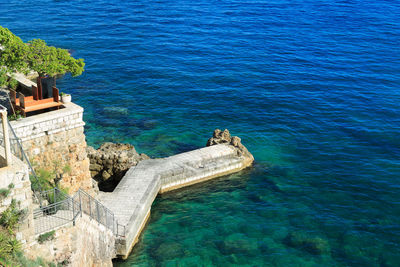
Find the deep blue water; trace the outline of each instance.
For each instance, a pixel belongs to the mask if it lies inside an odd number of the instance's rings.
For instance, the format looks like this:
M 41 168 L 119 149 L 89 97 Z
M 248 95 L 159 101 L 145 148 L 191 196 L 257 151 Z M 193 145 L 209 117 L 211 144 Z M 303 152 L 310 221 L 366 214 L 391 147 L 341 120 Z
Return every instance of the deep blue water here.
M 72 94 L 73 101 L 85 108 L 87 142 L 95 147 L 106 141 L 131 143 L 140 151 L 158 158 L 204 146 L 215 128 L 228 128 L 234 135 L 238 135 L 256 158 L 254 167 L 237 174 L 161 196 L 152 207 L 152 215 L 139 243 L 126 262 L 117 262 L 119 266 L 400 266 L 400 38 L 400 1 L 273 0 L 267 1 L 204 0 L 194 1 L 171 0 L 103 1 L 4 1 L 0 2 L 0 25 L 7 27 L 24 40 L 42 38 L 52 45 L 70 49 L 73 56 L 85 58 L 86 72 L 78 78 L 67 76 L 58 81 L 58 88 Z

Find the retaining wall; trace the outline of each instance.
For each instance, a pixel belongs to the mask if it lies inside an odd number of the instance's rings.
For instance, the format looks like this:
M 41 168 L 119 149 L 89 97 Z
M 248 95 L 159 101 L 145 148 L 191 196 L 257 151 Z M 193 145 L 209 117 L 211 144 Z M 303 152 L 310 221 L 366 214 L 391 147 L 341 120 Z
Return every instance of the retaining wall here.
M 115 238 L 112 232 L 83 213 L 82 216 L 78 216 L 75 225 L 65 226 L 56 230 L 54 236 L 55 239 L 47 241 L 41 244 L 36 240 L 30 244 L 30 249 L 25 252 L 27 256 L 34 259 L 39 256 L 49 262 L 59 263 L 63 266 L 83 266 L 112 267 L 112 260 L 115 256 Z
M 6 195 L 0 196 L 0 213 L 4 212 L 10 205 L 14 198 L 18 203 L 18 208 L 24 211 L 25 214 L 16 231 L 16 238 L 25 246 L 30 239 L 34 234 L 34 229 L 32 209 L 32 197 L 31 184 L 29 178 L 28 166 L 19 160 L 19 159 L 12 155 L 12 160 L 11 165 L 0 168 L 0 189 L 8 189 L 11 183 L 13 187 L 9 189 L 9 193 Z M 0 146 L 0 155 L 4 157 L 4 149 Z
M 73 103 L 67 103 L 60 109 L 29 117 L 16 121 L 12 121 L 11 124 L 17 135 L 22 140 L 22 145 L 28 157 L 33 164 L 35 169 L 42 168 L 51 171 L 61 171 L 65 166 L 69 166 L 69 171 L 64 173 L 60 185 L 66 187 L 70 188 L 70 194 L 76 191 L 80 187 L 90 192 L 94 188 L 89 169 L 89 160 L 86 153 L 86 142 L 84 133 L 83 108 Z

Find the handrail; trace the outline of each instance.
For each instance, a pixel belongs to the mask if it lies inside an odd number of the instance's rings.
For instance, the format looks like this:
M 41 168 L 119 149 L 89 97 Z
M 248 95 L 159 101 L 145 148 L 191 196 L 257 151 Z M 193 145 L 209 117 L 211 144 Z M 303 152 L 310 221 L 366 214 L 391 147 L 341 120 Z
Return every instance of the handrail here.
M 47 206 L 38 208 L 33 211 L 33 215 L 35 222 L 35 234 L 39 234 L 45 232 L 50 231 L 71 222 L 75 225 L 76 218 L 81 212 L 80 204 L 69 197 L 60 201 L 52 203 Z M 54 190 L 58 190 L 56 187 Z
M 84 213 L 113 232 L 113 234 L 116 234 L 115 228 L 116 222 L 114 213 L 99 201 L 80 188 L 75 194 L 72 199 L 79 198 L 80 207 L 82 213 Z
M 66 219 L 74 222 L 75 224 L 76 217 L 84 213 L 110 230 L 117 237 L 125 237 L 126 233 L 126 226 L 118 223 L 113 212 L 104 205 L 82 189 L 80 189 L 72 196 L 67 195 L 55 187 L 55 188 L 48 190 L 42 192 L 35 196 L 43 203 L 50 203 L 45 206 L 41 205 L 38 209 L 34 211 L 34 218 L 41 218 L 54 208 L 56 213 L 60 209 L 56 209 L 64 204 L 72 202 L 72 210 L 73 218 Z M 43 220 L 37 223 L 48 223 Z M 49 216 L 49 220 L 51 221 L 53 217 Z M 58 227 L 60 225 L 54 225 L 54 228 Z M 56 196 L 62 196 L 60 198 Z
M 14 140 L 15 140 L 17 145 L 20 150 L 22 155 L 19 158 L 27 163 L 31 173 L 34 177 L 36 180 L 37 184 L 39 188 L 39 192 L 42 192 L 42 188 L 40 184 L 39 180 L 28 158 L 24 150 L 20 141 L 20 138 L 18 138 L 9 120 L 7 120 L 8 124 Z M 16 153 L 14 153 L 17 157 Z

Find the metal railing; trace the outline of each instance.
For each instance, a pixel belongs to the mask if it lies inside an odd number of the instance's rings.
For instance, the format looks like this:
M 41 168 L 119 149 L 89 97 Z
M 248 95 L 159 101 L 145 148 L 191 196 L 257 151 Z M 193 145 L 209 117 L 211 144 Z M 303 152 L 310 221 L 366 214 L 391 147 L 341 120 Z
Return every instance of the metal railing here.
M 125 237 L 126 235 L 126 226 L 124 225 L 122 225 L 117 222 L 116 223 L 116 231 L 115 236 L 120 237 Z
M 9 128 L 9 136 L 11 153 L 22 161 L 26 163 L 28 165 L 31 176 L 32 176 L 36 183 L 37 188 L 31 188 L 36 190 L 33 191 L 42 192 L 42 189 L 37 176 L 25 152 L 22 146 L 20 138 L 18 138 L 10 122 L 7 120 Z M 2 139 L 0 142 L 3 143 Z
M 55 187 L 55 188 L 45 191 L 39 193 L 39 192 L 34 195 L 33 202 L 37 204 L 43 203 L 42 204 L 42 206 L 45 207 L 51 204 L 59 202 L 67 199 L 71 197 L 70 196 L 61 191 L 59 188 Z
M 81 212 L 87 215 L 110 230 L 116 235 L 116 222 L 115 217 L 112 211 L 111 211 L 101 203 L 83 190 L 79 189 L 72 198 L 80 203 L 81 207 Z
M 126 233 L 126 227 L 118 223 L 113 213 L 101 203 L 80 188 L 72 197 L 65 194 L 57 188 L 52 189 L 47 191 L 43 191 L 38 178 L 22 146 L 21 142 L 7 118 L 6 120 L 8 124 L 9 139 L 11 153 L 22 161 L 27 163 L 30 173 L 33 178 L 32 184 L 33 198 L 33 202 L 39 204 L 39 208 L 33 211 L 35 222 L 35 233 L 37 234 L 52 230 L 66 224 L 71 221 L 75 224 L 76 217 L 80 214 L 84 213 L 104 226 L 112 231 L 114 235 L 123 237 Z M 0 145 L 5 147 L 4 133 L 0 135 Z M 0 105 L 4 110 L 5 108 Z
M 34 195 L 42 192 L 42 188 L 39 181 L 37 176 L 24 150 L 22 146 L 20 138 L 18 138 L 9 120 L 7 119 L 3 119 L 6 121 L 8 130 L 8 137 L 11 154 L 18 158 L 23 162 L 24 162 L 28 165 L 32 183 L 32 190 Z M 4 131 L 2 127 L 0 127 L 0 146 L 1 146 L 5 147 L 6 143 Z M 4 106 L 0 105 L 0 109 L 5 109 Z
M 81 189 L 80 189 L 72 196 L 67 195 L 57 188 L 53 188 L 53 189 L 34 195 L 34 202 L 43 204 L 39 208 L 34 211 L 35 229 L 36 234 L 52 230 L 66 224 L 71 221 L 75 224 L 76 217 L 80 214 L 84 213 L 113 232 L 115 236 L 125 237 L 126 227 L 118 223 L 113 212 L 106 207 L 100 202 Z
M 47 203 L 47 205 L 34 210 L 33 215 L 35 223 L 35 233 L 39 234 L 50 231 L 57 228 L 62 226 L 71 222 L 74 224 L 77 217 L 81 212 L 80 203 L 76 202 L 73 198 L 67 196 L 57 188 L 40 193 L 35 197 L 42 198 L 41 203 Z

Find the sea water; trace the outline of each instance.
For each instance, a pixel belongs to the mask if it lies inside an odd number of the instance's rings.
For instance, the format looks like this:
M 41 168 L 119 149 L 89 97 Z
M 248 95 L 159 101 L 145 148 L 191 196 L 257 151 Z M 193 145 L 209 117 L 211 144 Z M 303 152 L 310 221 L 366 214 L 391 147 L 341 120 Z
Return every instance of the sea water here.
M 88 144 L 97 147 L 106 141 L 132 143 L 138 151 L 154 157 L 162 157 L 203 147 L 215 128 L 229 129 L 233 135 L 238 135 L 256 158 L 254 166 L 239 173 L 163 195 L 157 198 L 148 224 L 129 258 L 124 262 L 116 262 L 115 266 L 400 266 L 400 106 L 400 2 L 379 0 L 247 0 L 215 0 L 49 1 L 2 0 L 0 4 L 0 25 L 8 28 L 24 40 L 40 38 L 55 46 L 69 49 L 73 56 L 85 58 L 86 70 L 82 76 L 73 78 L 68 75 L 58 80 L 57 84 L 61 91 L 72 94 L 73 101 L 85 108 L 85 130 Z

